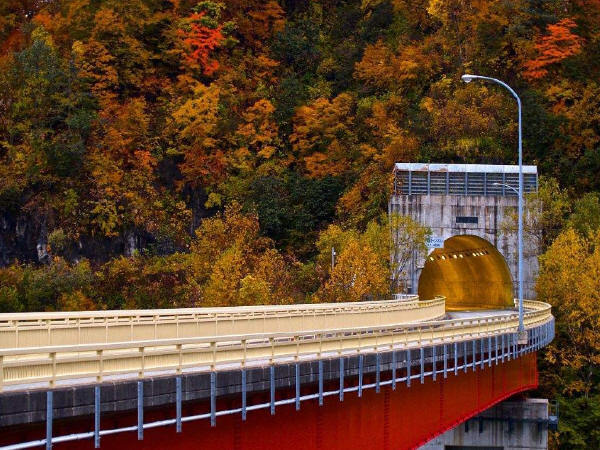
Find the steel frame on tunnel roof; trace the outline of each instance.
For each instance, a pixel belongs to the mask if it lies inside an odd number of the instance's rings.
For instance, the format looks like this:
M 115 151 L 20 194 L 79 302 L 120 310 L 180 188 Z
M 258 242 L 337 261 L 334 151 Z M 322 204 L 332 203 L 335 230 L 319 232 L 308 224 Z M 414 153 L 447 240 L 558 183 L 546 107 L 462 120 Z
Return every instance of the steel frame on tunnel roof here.
M 518 173 L 519 166 L 515 165 L 458 164 L 396 163 L 393 170 L 394 176 L 394 195 L 476 195 L 513 196 L 517 194 L 509 188 L 518 188 Z M 525 193 L 537 192 L 538 180 L 537 166 L 533 165 L 523 166 Z

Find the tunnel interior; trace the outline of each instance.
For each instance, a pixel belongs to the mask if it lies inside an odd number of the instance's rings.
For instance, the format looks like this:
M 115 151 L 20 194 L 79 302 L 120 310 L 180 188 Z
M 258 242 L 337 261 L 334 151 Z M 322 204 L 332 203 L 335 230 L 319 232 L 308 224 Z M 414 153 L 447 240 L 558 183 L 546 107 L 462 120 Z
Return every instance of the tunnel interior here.
M 502 254 L 488 241 L 479 237 L 471 235 L 459 235 L 447 239 L 444 243 L 444 248 L 435 249 L 427 258 L 419 279 L 418 292 L 421 299 L 429 299 L 438 295 L 446 296 L 446 309 L 451 310 L 500 309 L 514 306 L 512 291 L 512 280 L 509 268 Z

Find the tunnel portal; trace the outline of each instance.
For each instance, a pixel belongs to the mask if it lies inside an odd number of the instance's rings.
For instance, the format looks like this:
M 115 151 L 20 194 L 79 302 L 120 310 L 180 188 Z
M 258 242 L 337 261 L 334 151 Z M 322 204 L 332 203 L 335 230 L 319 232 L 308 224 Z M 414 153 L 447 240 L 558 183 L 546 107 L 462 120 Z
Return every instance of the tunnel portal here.
M 446 297 L 446 307 L 450 310 L 499 309 L 515 306 L 512 295 L 512 280 L 509 268 L 503 256 L 491 243 L 484 239 L 473 235 L 458 235 L 445 240 L 443 248 L 437 248 L 427 257 L 419 279 L 418 288 L 418 293 L 421 298 L 433 298 L 437 295 L 442 295 Z

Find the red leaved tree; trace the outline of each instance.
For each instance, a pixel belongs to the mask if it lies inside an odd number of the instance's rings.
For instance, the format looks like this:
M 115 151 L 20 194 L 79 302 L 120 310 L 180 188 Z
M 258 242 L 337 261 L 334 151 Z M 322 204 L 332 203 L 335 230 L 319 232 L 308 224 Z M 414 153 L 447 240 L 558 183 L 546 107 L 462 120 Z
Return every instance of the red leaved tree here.
M 577 25 L 572 19 L 566 18 L 552 25 L 548 25 L 547 29 L 548 33 L 536 42 L 535 47 L 537 57 L 524 63 L 525 71 L 523 74 L 529 80 L 541 79 L 547 75 L 549 66 L 560 62 L 569 57 L 577 54 L 581 51 L 583 44 L 583 39 L 572 31 Z
M 223 24 L 218 23 L 220 12 L 219 8 L 214 8 L 208 12 L 200 10 L 193 13 L 183 21 L 183 27 L 178 30 L 178 34 L 182 39 L 182 44 L 186 63 L 193 69 L 199 69 L 204 75 L 211 76 L 219 67 L 219 62 L 211 57 L 213 52 L 224 44 L 226 39 L 223 33 Z M 210 4 L 211 2 L 202 2 Z

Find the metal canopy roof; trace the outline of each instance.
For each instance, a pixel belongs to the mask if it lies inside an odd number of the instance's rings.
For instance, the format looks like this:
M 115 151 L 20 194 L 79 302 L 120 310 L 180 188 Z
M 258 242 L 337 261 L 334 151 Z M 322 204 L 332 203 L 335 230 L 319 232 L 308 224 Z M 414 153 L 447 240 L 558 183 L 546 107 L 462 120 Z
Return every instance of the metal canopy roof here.
M 454 164 L 432 163 L 395 163 L 394 171 L 450 172 L 459 173 L 519 173 L 519 165 L 499 165 L 477 164 Z M 523 165 L 523 174 L 537 174 L 537 166 L 533 165 Z

